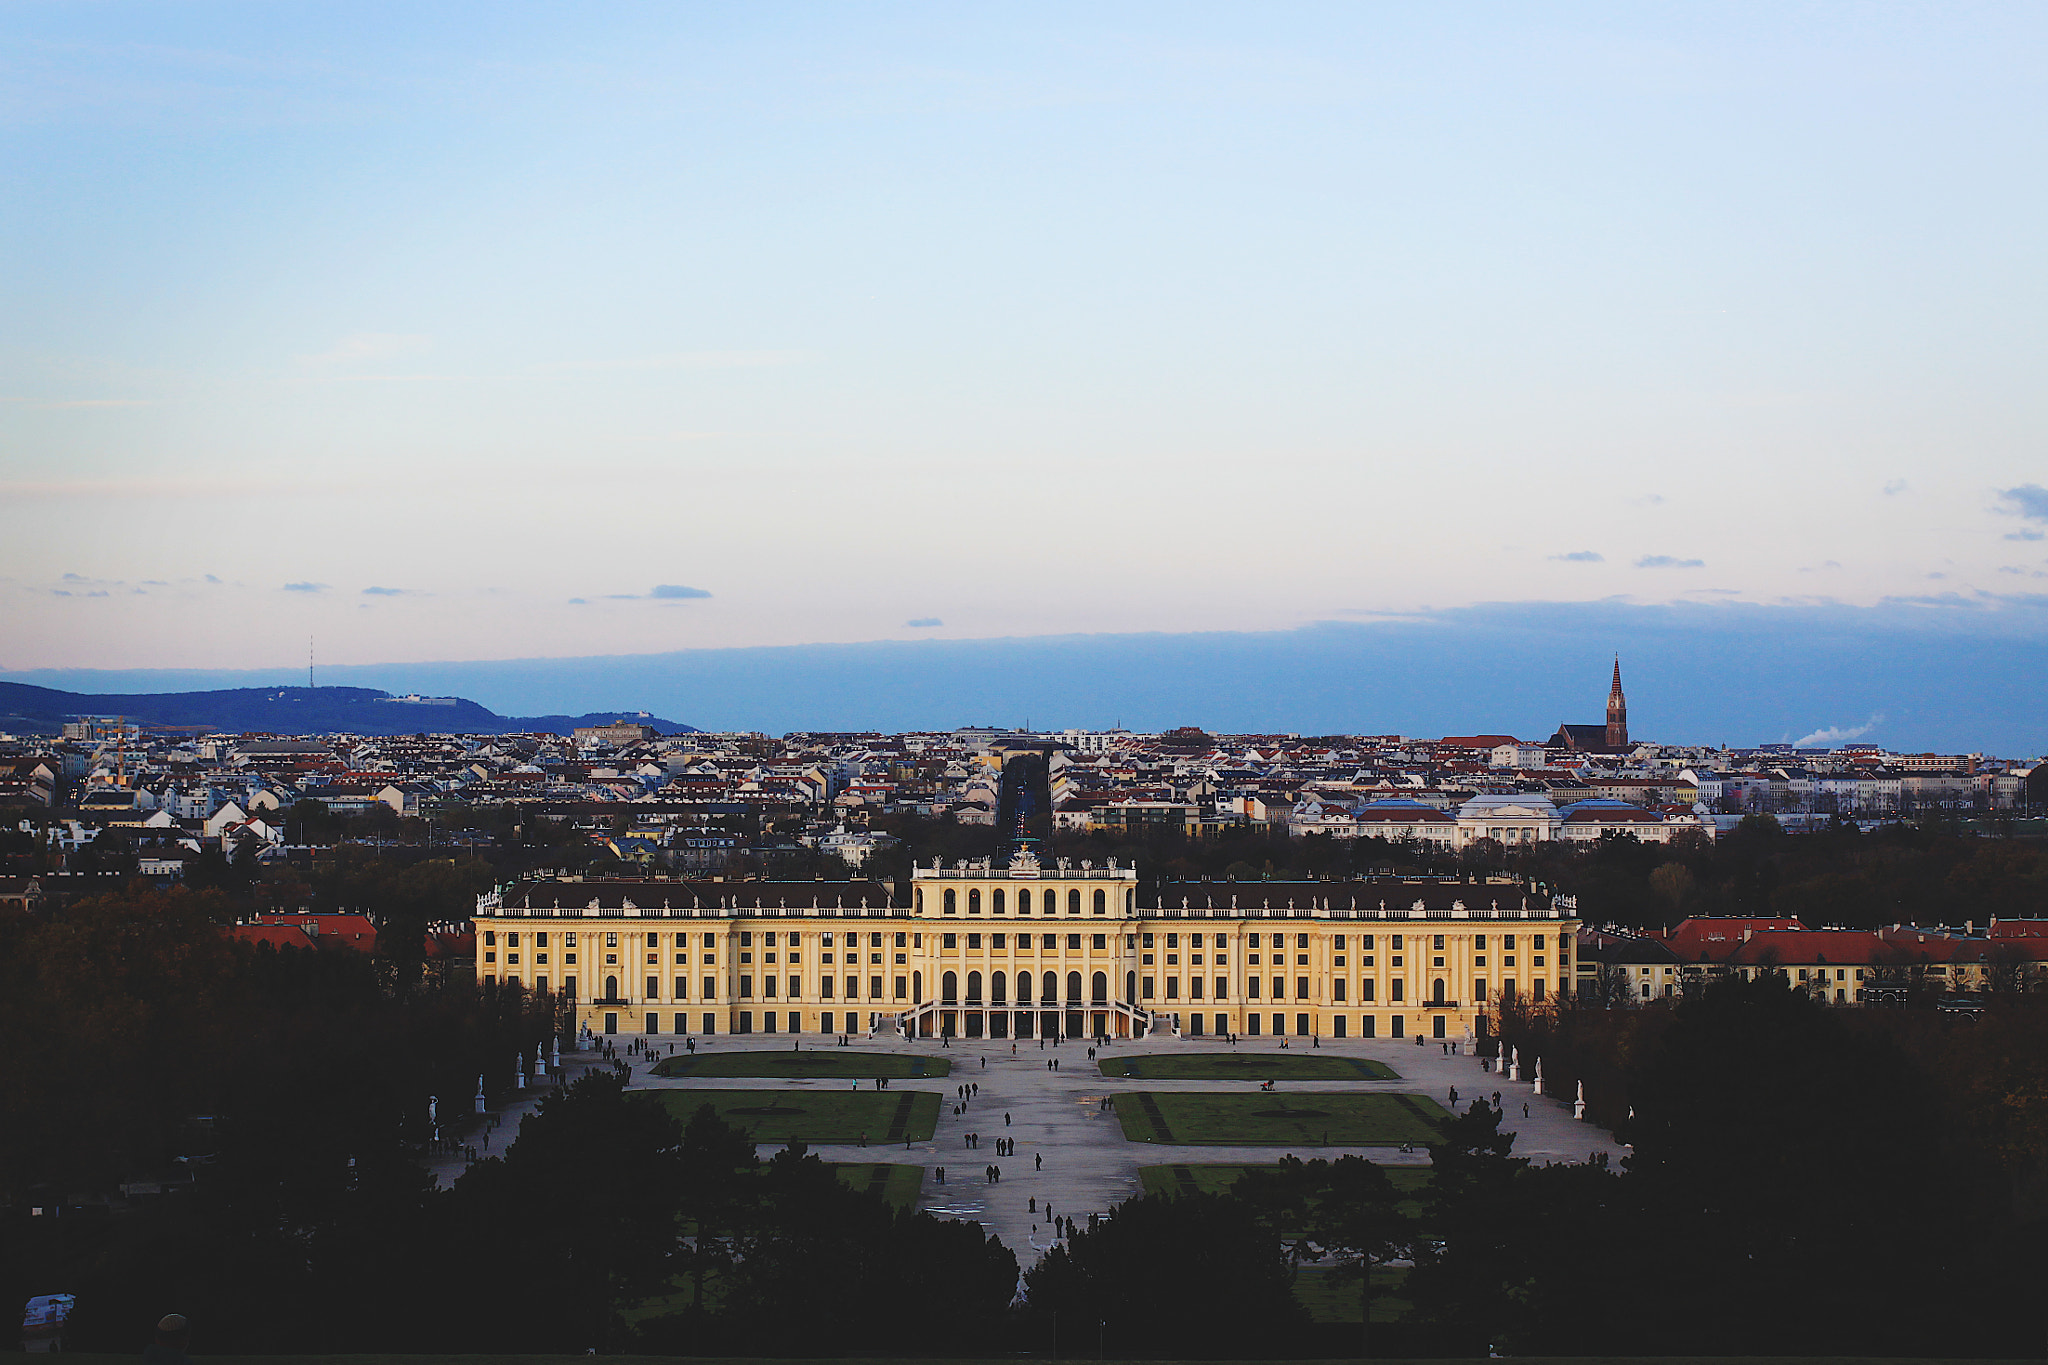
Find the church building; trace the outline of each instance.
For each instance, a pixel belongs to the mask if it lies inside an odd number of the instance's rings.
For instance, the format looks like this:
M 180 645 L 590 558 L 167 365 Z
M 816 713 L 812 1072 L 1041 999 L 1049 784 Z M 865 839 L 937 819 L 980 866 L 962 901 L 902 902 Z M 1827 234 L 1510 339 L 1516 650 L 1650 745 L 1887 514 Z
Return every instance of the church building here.
M 1617 654 L 1614 663 L 1612 681 L 1606 708 L 1606 721 L 1604 725 L 1561 724 L 1549 742 L 1549 747 L 1565 749 L 1570 752 L 1594 754 L 1626 754 L 1629 749 L 1626 705 Z

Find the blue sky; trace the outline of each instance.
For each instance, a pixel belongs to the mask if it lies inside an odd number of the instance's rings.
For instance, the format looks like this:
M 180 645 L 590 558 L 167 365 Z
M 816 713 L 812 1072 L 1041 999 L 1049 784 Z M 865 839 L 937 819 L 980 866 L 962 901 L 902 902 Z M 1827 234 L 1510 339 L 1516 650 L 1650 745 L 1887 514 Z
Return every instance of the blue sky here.
M 1139 634 L 1311 638 L 1321 626 L 1516 610 L 1527 623 L 1568 605 L 1744 604 L 1759 663 L 1811 611 L 1848 613 L 1900 670 L 1948 638 L 2032 647 L 2048 576 L 2042 207 L 2044 10 L 2027 5 L 1533 5 L 1502 9 L 1337 5 L 166 5 L 117 3 L 0 8 L 0 602 L 0 669 L 295 669 L 311 636 L 335 666 Z M 1904 608 L 1961 620 L 1952 635 L 1903 630 Z

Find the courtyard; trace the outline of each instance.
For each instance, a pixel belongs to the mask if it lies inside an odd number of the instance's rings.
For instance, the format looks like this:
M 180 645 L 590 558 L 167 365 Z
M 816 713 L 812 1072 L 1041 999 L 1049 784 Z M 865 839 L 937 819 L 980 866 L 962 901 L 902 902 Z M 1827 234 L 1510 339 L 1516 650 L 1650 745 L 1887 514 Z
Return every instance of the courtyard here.
M 1216 1094 L 1181 1091 L 1146 1091 L 1118 1096 L 1116 1111 L 1126 1137 L 1133 1142 L 1185 1145 L 1287 1146 L 1301 1148 L 1386 1147 L 1433 1142 L 1450 1114 L 1430 1098 L 1411 1094 L 1334 1091 L 1278 1091 Z

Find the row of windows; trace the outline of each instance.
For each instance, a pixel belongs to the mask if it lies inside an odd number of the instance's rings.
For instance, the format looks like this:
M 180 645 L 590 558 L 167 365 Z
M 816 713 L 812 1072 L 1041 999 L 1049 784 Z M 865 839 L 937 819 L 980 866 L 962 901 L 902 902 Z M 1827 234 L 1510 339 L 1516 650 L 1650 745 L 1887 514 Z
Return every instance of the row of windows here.
M 766 1033 L 814 1031 L 826 1035 L 862 1032 L 876 1021 L 853 1011 L 821 1011 L 815 1017 L 815 1028 L 806 1030 L 803 1012 L 769 1010 L 758 1014 L 759 1030 Z M 1243 1030 L 1247 1036 L 1282 1035 L 1309 1037 L 1316 1023 L 1309 1013 L 1245 1014 Z M 679 1011 L 669 1015 L 651 1010 L 638 1018 L 644 1034 L 671 1032 L 681 1037 L 692 1032 L 692 1017 Z M 1193 1037 L 1232 1032 L 1231 1016 L 1219 1013 L 1212 1016 L 1191 1013 L 1182 1020 L 1183 1034 Z M 1335 1039 L 1351 1036 L 1351 1015 L 1325 1015 L 1321 1021 Z M 756 1032 L 757 1013 L 743 1009 L 734 1013 L 731 1032 L 748 1034 Z M 1379 1037 L 1379 1017 L 1366 1014 L 1357 1016 L 1357 1037 Z M 1407 1037 L 1407 1017 L 1396 1014 L 1387 1017 L 1387 1037 Z M 718 1033 L 718 1014 L 705 1012 L 698 1017 L 696 1032 L 709 1035 Z M 609 1012 L 602 1017 L 603 1031 L 611 1035 L 620 1032 L 621 1015 Z M 1430 1035 L 1439 1038 L 1447 1036 L 1447 1019 L 1439 1014 L 1430 1021 Z M 1060 1029 L 1074 1037 L 1084 1030 L 1074 1027 L 1075 1015 L 1070 1014 Z M 951 1035 L 950 1017 L 940 1022 L 937 1031 Z M 1018 1016 L 1020 1031 L 1033 1016 Z M 969 1025 L 978 1037 L 979 1015 Z M 1004 1028 L 997 1036 L 1008 1034 L 1006 1015 Z M 924 1021 L 928 1032 L 932 1021 Z
M 1146 933 L 1126 936 L 1126 947 L 1152 948 L 1161 937 L 1166 948 L 1179 948 L 1184 936 L 1190 948 L 1203 948 L 1207 938 L 1219 949 L 1228 947 L 1229 934 L 1221 933 Z M 1375 950 L 1377 934 L 1337 934 L 1331 936 L 1331 949 L 1344 952 L 1355 937 L 1359 951 Z M 762 946 L 800 947 L 803 935 L 800 931 L 761 931 Z M 1254 932 L 1242 935 L 1247 949 L 1259 949 L 1268 938 L 1273 949 L 1285 949 L 1289 934 Z M 841 937 L 848 948 L 860 947 L 861 933 L 826 931 L 817 935 L 821 947 L 832 948 Z M 894 947 L 922 947 L 922 933 L 894 932 Z M 549 948 L 550 931 L 529 932 L 534 948 Z M 997 931 L 988 935 L 992 949 L 1005 949 L 1011 936 Z M 1050 951 L 1058 946 L 1058 934 L 1036 935 L 1039 946 Z M 505 947 L 520 948 L 522 932 L 516 930 L 504 932 Z M 1014 934 L 1017 948 L 1028 950 L 1034 946 L 1033 933 Z M 1502 951 L 1515 951 L 1517 934 L 1498 934 Z M 1488 950 L 1488 934 L 1471 935 L 1473 951 Z M 1403 951 L 1405 934 L 1390 934 L 1387 947 L 1394 951 Z M 749 930 L 738 933 L 740 947 L 753 947 L 757 932 Z M 1527 935 L 1535 952 L 1546 949 L 1546 934 Z M 499 932 L 487 929 L 482 936 L 485 947 L 498 947 Z M 578 947 L 578 933 L 571 930 L 560 935 L 568 949 Z M 982 948 L 982 933 L 969 933 L 965 935 L 970 950 Z M 620 947 L 620 932 L 605 932 L 604 947 Z M 884 948 L 885 933 L 868 933 L 869 947 Z M 718 936 L 714 933 L 702 933 L 702 948 L 716 949 Z M 1311 934 L 1294 934 L 1298 950 L 1311 948 Z M 1431 946 L 1435 951 L 1445 951 L 1447 935 L 1433 934 Z M 1081 934 L 1066 934 L 1066 945 L 1071 951 L 1081 948 Z M 646 948 L 658 948 L 661 935 L 651 931 L 644 935 Z M 675 948 L 687 948 L 690 934 L 680 932 L 673 934 Z M 1098 950 L 1106 948 L 1106 934 L 1092 934 L 1091 946 Z M 943 934 L 942 947 L 958 947 L 958 933 Z
M 941 904 L 943 914 L 958 914 L 960 910 L 960 894 L 956 888 L 943 889 Z M 1020 888 L 1015 891 L 1017 915 L 1033 914 L 1034 901 L 1030 888 Z M 1038 902 L 1045 914 L 1058 914 L 1058 891 L 1047 889 L 1039 893 Z M 998 915 L 1006 913 L 1006 888 L 994 888 L 989 893 L 990 912 Z M 982 914 L 982 892 L 980 888 L 970 888 L 966 893 L 966 908 L 969 915 Z M 1105 889 L 1093 890 L 1089 903 L 1095 915 L 1106 915 L 1108 908 L 1108 899 Z M 1079 889 L 1070 889 L 1066 895 L 1067 914 L 1076 915 L 1083 913 L 1083 895 Z M 915 911 L 922 913 L 925 907 L 923 887 L 915 890 Z M 1124 910 L 1135 910 L 1135 890 L 1125 890 Z

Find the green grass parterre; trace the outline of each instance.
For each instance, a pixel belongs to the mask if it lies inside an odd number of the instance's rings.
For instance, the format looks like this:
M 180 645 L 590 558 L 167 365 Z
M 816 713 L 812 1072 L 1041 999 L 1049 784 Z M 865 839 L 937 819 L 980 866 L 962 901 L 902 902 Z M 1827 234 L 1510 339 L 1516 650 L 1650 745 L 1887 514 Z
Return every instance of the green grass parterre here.
M 1432 1100 L 1419 1095 L 1360 1092 L 1272 1092 L 1218 1094 L 1152 1091 L 1117 1097 L 1116 1112 L 1127 1140 L 1171 1144 L 1319 1147 L 1392 1146 L 1433 1141 L 1450 1115 Z
M 1284 1053 L 1276 1050 L 1214 1053 L 1144 1055 L 1103 1059 L 1099 1064 L 1103 1075 L 1146 1080 L 1341 1081 L 1398 1079 L 1398 1073 L 1383 1063 L 1369 1059 L 1318 1055 L 1290 1050 Z
M 681 1078 L 899 1079 L 938 1078 L 950 1074 L 951 1062 L 944 1057 L 868 1052 L 828 1048 L 798 1051 L 740 1050 L 683 1054 L 664 1058 L 652 1067 L 655 1076 Z
M 853 1143 L 865 1135 L 870 1146 L 881 1147 L 931 1139 L 940 1109 L 940 1096 L 933 1091 L 791 1089 L 777 1090 L 668 1089 L 639 1092 L 664 1105 L 684 1124 L 704 1105 L 712 1107 L 720 1119 L 748 1133 L 756 1144 L 784 1144 L 795 1140 L 815 1145 Z
M 1140 1174 L 1142 1191 L 1146 1194 L 1227 1193 L 1248 1171 L 1277 1171 L 1278 1165 L 1253 1165 L 1229 1163 L 1186 1163 L 1141 1167 Z M 1396 1207 L 1404 1216 L 1419 1217 L 1422 1212 L 1422 1200 L 1432 1176 L 1428 1167 L 1382 1167 L 1400 1198 Z

